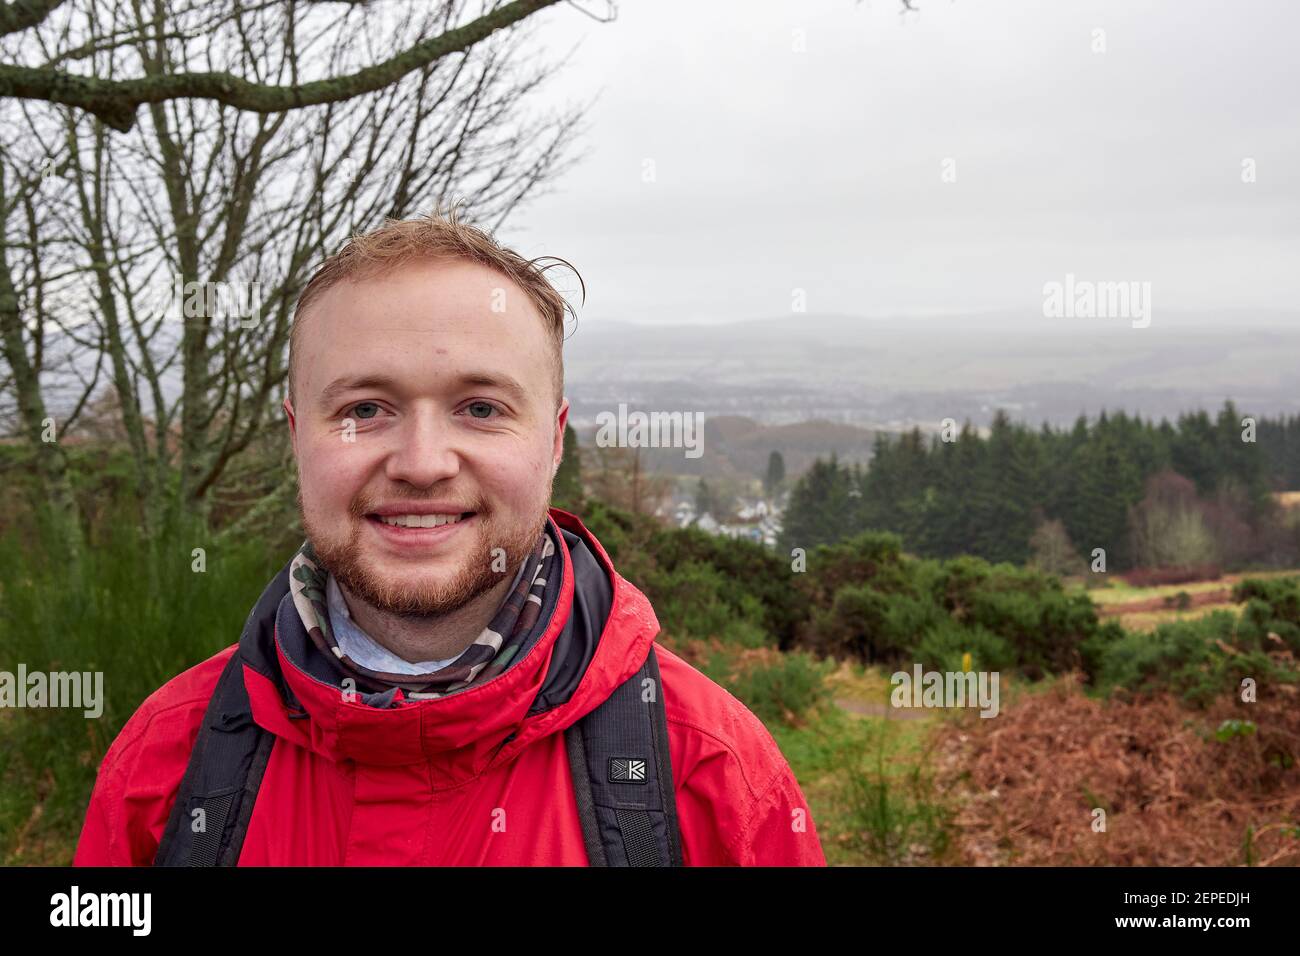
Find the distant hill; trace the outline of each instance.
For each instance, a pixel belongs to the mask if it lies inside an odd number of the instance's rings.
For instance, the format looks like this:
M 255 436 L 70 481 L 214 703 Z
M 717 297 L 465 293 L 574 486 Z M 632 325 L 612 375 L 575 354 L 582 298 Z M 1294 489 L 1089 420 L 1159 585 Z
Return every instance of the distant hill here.
M 1294 372 L 1300 361 L 1300 314 L 1245 310 L 1214 312 L 1157 311 L 1149 328 L 1136 329 L 1126 320 L 1048 319 L 1031 309 L 963 315 L 874 317 L 811 314 L 722 324 L 653 326 L 609 321 L 580 324 L 565 345 L 566 388 L 575 429 L 589 423 L 595 414 L 623 402 L 640 409 L 699 411 L 708 417 L 741 416 L 769 425 L 822 420 L 877 430 L 937 429 L 945 417 L 987 426 L 1000 407 L 1019 421 L 1069 426 L 1079 415 L 1119 409 L 1157 420 L 1200 408 L 1218 408 L 1227 398 L 1252 415 L 1276 415 L 1300 412 Z

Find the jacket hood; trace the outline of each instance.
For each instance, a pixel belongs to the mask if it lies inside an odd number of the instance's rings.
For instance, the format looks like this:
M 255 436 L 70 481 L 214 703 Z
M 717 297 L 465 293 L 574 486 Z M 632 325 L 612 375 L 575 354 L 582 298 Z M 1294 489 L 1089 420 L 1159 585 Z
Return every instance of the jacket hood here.
M 284 739 L 334 760 L 380 765 L 428 764 L 434 789 L 457 785 L 482 773 L 488 766 L 507 762 L 532 742 L 563 730 L 594 709 L 642 666 L 660 626 L 647 597 L 617 573 L 602 546 L 574 514 L 551 508 L 548 523 L 558 541 L 562 579 L 550 606 L 541 609 L 548 626 L 506 670 L 485 682 L 436 699 L 409 700 L 399 691 L 391 707 L 376 707 L 344 689 L 332 664 L 323 658 L 307 634 L 289 592 L 289 562 L 271 582 L 251 612 L 239 645 L 253 716 L 260 726 Z

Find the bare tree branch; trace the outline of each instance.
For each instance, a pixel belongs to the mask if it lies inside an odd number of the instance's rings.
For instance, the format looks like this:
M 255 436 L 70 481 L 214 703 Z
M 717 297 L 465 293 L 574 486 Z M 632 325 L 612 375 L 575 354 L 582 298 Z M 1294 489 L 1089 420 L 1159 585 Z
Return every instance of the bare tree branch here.
M 138 78 L 118 80 L 72 74 L 47 67 L 31 67 L 8 63 L 0 64 L 0 97 L 33 99 L 71 106 L 92 113 L 113 129 L 126 133 L 135 125 L 138 106 L 180 99 L 209 99 L 240 110 L 257 113 L 272 113 L 349 100 L 384 88 L 450 54 L 460 52 L 560 0 L 515 0 L 468 23 L 422 42 L 382 62 L 345 75 L 286 86 L 257 83 L 227 72 L 158 72 Z M 22 22 L 38 14 L 32 10 L 10 14 L 19 29 L 39 22 L 63 0 L 30 0 L 25 6 L 43 8 L 32 23 Z M 162 36 L 161 23 L 155 35 Z
M 13 0 L 0 6 L 0 35 L 8 35 L 34 26 L 45 20 L 54 9 L 63 4 L 67 0 Z

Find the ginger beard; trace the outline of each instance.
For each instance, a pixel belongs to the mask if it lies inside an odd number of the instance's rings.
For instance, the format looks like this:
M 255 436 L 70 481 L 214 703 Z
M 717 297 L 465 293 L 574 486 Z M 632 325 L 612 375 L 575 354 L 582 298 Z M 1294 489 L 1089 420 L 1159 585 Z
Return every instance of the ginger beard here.
M 337 580 L 347 593 L 383 613 L 405 618 L 435 618 L 459 609 L 507 579 L 512 581 L 523 561 L 531 554 L 546 526 L 551 491 L 548 487 L 541 512 L 533 521 L 510 525 L 499 524 L 476 502 L 474 526 L 458 533 L 474 535 L 468 546 L 459 542 L 456 549 L 467 556 L 451 576 L 444 579 L 433 573 L 421 575 L 418 583 L 392 580 L 368 560 L 362 540 L 370 515 L 379 501 L 363 493 L 352 500 L 348 512 L 350 529 L 346 536 L 329 534 L 309 520 L 300 488 L 298 494 L 299 517 L 322 567 Z M 385 502 L 434 500 L 430 497 L 399 493 L 383 497 Z M 496 549 L 505 550 L 505 571 L 494 570 L 501 562 L 494 561 Z

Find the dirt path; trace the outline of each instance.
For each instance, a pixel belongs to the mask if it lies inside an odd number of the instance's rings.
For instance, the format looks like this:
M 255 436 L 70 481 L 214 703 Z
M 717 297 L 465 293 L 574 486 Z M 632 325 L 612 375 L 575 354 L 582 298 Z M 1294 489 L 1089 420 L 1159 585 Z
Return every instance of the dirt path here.
M 895 708 L 878 703 L 865 702 L 860 700 L 847 698 L 835 698 L 834 703 L 842 709 L 855 714 L 886 719 L 924 719 L 927 715 L 923 708 Z

